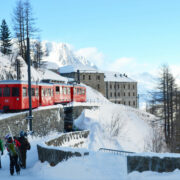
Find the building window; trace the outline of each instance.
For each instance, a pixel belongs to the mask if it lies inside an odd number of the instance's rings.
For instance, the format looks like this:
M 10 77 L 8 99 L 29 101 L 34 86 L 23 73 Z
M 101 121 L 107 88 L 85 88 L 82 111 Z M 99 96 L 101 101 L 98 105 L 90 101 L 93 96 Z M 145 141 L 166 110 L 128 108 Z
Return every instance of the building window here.
M 114 94 L 115 98 L 116 96 L 116 91 Z
M 118 90 L 119 88 L 119 83 L 118 85 Z
M 133 92 L 133 96 L 135 96 L 135 92 Z
M 125 92 L 124 91 L 124 96 L 126 96 Z
M 128 94 L 130 97 L 130 92 Z
M 89 80 L 91 80 L 91 75 L 89 75 Z
M 100 76 L 98 74 L 96 77 L 96 80 L 100 80 Z
M 124 105 L 126 105 L 126 102 L 124 100 Z
M 125 86 L 124 84 L 124 88 L 125 90 Z
M 129 105 L 130 107 L 131 103 L 129 100 Z
M 114 86 L 114 89 L 116 89 L 116 83 Z
M 110 93 L 110 97 L 112 97 L 112 93 Z
M 120 93 L 118 91 L 118 95 L 120 98 Z
M 110 89 L 112 89 L 112 85 L 110 83 Z
M 128 89 L 130 89 L 130 83 L 128 86 Z
M 83 75 L 83 80 L 85 80 L 85 75 Z
M 97 88 L 99 91 L 100 87 L 100 84 L 97 84 Z
M 133 85 L 133 89 L 135 89 L 135 85 Z
M 135 106 L 135 101 L 133 101 L 133 105 Z

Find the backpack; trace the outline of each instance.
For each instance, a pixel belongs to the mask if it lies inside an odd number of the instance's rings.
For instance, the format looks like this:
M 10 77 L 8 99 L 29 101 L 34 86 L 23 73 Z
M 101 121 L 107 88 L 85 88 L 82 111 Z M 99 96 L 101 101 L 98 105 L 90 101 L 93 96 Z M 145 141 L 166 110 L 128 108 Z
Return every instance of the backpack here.
M 16 156 L 17 154 L 14 143 L 8 143 L 7 146 L 7 148 L 10 154 L 10 156 Z

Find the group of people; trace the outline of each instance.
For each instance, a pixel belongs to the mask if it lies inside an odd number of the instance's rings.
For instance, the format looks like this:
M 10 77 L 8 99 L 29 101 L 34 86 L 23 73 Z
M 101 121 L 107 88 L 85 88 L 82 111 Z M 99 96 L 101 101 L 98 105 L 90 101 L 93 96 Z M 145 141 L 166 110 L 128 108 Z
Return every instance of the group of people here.
M 26 154 L 28 149 L 29 151 L 31 147 L 26 137 L 27 137 L 27 134 L 23 131 L 21 131 L 19 135 L 19 137 L 13 137 L 9 134 L 8 133 L 5 137 L 5 146 L 7 149 L 10 159 L 10 174 L 13 175 L 14 173 L 14 171 L 15 169 L 18 176 L 20 174 L 20 170 L 21 168 L 25 169 L 26 167 Z M 1 167 L 1 155 L 3 155 L 4 149 L 3 142 L 0 138 L 0 169 Z

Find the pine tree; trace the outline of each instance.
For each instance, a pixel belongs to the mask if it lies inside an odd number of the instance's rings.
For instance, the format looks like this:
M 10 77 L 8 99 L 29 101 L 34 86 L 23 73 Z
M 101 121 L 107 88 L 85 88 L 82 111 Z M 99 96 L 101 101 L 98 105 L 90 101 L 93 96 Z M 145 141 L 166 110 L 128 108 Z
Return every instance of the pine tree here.
M 2 53 L 7 55 L 11 54 L 12 50 L 11 49 L 12 44 L 11 43 L 10 31 L 9 30 L 8 25 L 7 25 L 5 20 L 3 18 L 2 23 L 0 29 L 0 33 L 1 47 L 0 49 Z

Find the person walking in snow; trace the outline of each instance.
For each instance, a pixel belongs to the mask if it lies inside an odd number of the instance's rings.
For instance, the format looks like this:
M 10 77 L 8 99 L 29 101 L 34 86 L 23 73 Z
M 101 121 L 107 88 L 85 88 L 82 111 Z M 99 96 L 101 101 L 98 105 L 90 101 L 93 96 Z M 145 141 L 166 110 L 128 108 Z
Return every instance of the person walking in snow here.
M 10 163 L 10 174 L 13 175 L 14 173 L 14 167 L 16 170 L 17 175 L 21 174 L 20 173 L 20 167 L 18 163 L 18 156 L 17 149 L 20 144 L 14 141 L 13 141 L 12 137 L 7 137 L 9 138 L 5 138 L 7 139 L 6 146 L 8 153 L 9 151 Z
M 3 149 L 4 151 L 3 147 L 3 143 L 1 139 L 0 140 L 0 168 L 2 168 L 1 163 L 1 155 L 3 155 Z
M 30 144 L 25 136 L 27 136 L 27 134 L 23 131 L 20 132 L 20 138 L 19 136 L 18 140 L 20 143 L 21 144 L 20 149 L 21 166 L 24 170 L 26 167 L 26 159 L 27 155 L 25 154 L 27 154 L 27 150 L 30 150 L 31 147 Z

